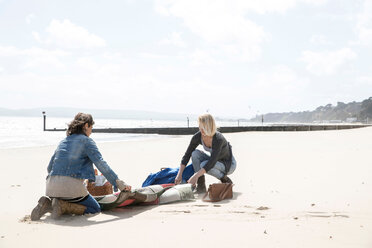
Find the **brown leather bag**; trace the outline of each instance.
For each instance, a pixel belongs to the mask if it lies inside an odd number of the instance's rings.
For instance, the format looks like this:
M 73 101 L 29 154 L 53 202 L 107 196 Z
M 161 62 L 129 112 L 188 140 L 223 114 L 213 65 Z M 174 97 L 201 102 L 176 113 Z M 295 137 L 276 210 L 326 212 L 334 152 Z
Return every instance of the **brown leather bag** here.
M 233 196 L 233 192 L 232 190 L 233 184 L 229 183 L 215 183 L 210 185 L 209 186 L 208 191 L 207 191 L 202 200 L 208 202 L 215 202 L 220 201 L 226 199 L 231 199 Z M 207 195 L 209 198 L 209 200 L 206 199 Z
M 108 182 L 101 186 L 96 186 L 94 182 L 88 182 L 87 187 L 88 192 L 93 196 L 97 196 L 108 195 L 113 193 L 113 189 L 112 185 Z

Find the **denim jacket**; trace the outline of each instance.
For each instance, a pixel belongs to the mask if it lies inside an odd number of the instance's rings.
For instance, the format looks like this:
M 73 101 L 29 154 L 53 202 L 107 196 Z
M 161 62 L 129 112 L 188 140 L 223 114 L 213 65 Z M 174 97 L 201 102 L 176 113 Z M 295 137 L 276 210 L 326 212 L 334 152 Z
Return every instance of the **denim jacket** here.
M 93 167 L 93 162 L 97 168 L 116 189 L 116 180 L 119 178 L 103 159 L 94 141 L 90 138 L 82 134 L 72 134 L 61 141 L 51 159 L 47 168 L 48 173 L 48 177 L 57 175 L 64 176 L 68 176 L 81 179 L 87 179 L 91 181 L 95 181 L 95 175 Z

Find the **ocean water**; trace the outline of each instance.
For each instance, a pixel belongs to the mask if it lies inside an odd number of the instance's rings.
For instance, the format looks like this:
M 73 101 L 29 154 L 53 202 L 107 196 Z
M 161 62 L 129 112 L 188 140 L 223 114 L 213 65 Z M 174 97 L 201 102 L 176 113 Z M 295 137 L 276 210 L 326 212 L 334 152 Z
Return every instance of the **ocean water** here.
M 43 131 L 43 117 L 14 117 L 0 116 L 0 149 L 10 148 L 43 146 L 56 145 L 66 136 L 64 132 L 54 131 L 56 132 Z M 187 127 L 187 121 L 161 120 L 138 120 L 116 119 L 94 119 L 96 128 L 125 128 L 148 127 Z M 92 133 L 91 137 L 98 143 L 105 142 L 159 138 L 163 138 L 168 136 L 153 134 L 116 134 Z M 59 129 L 66 128 L 68 123 L 73 119 L 69 118 L 59 118 L 47 117 L 46 122 L 46 128 L 55 128 Z M 217 122 L 217 126 L 237 126 L 238 122 Z M 197 127 L 197 120 L 188 122 L 190 127 Z M 251 125 L 248 123 L 244 123 L 240 122 L 239 125 Z

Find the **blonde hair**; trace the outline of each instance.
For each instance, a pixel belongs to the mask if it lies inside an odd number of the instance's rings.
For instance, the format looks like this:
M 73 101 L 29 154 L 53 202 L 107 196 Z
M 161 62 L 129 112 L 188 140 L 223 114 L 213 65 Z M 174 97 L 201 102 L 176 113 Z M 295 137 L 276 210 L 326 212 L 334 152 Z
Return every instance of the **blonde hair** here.
M 214 119 L 212 115 L 208 113 L 201 115 L 198 118 L 199 128 L 202 129 L 206 136 L 213 136 L 216 132 L 217 131 L 217 127 Z

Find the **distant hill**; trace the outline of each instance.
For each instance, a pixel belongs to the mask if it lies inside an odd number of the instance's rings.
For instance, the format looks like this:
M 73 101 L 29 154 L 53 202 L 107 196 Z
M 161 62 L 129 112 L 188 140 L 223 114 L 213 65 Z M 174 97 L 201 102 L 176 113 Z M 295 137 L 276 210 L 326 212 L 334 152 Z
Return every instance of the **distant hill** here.
M 329 104 L 319 107 L 312 111 L 295 112 L 277 113 L 270 113 L 263 115 L 264 122 L 275 122 L 294 123 L 292 122 L 301 123 L 326 122 L 363 122 L 372 121 L 372 97 L 361 102 L 352 102 L 348 103 L 338 102 L 336 106 Z M 249 121 L 261 122 L 262 116 L 257 116 Z
M 186 120 L 189 116 L 190 120 L 194 120 L 198 117 L 192 114 L 168 113 L 146 111 L 126 110 L 95 109 L 91 109 L 71 108 L 55 107 L 57 108 L 43 108 L 21 109 L 12 109 L 0 108 L 0 116 L 14 116 L 33 117 L 37 117 L 42 116 L 42 112 L 45 111 L 48 117 L 66 117 L 70 118 L 74 116 L 77 112 L 83 112 L 92 114 L 94 118 L 113 119 L 133 119 L 146 120 L 150 119 L 155 120 Z

